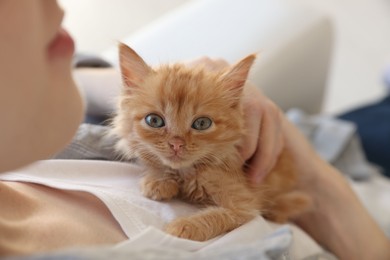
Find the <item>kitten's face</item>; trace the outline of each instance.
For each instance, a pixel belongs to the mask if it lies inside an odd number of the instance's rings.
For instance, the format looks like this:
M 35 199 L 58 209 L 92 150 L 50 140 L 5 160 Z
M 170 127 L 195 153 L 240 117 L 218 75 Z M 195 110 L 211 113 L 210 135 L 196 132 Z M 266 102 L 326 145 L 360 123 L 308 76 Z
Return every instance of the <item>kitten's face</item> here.
M 243 120 L 239 99 L 242 87 L 235 87 L 231 79 L 226 79 L 227 73 L 212 73 L 199 69 L 189 69 L 183 65 L 163 66 L 156 70 L 152 70 L 143 65 L 134 69 L 132 62 L 125 64 L 122 58 L 121 66 L 124 80 L 127 85 L 123 94 L 118 115 L 115 120 L 116 128 L 120 129 L 120 135 L 124 139 L 131 149 L 135 150 L 137 155 L 146 160 L 161 163 L 174 169 L 190 167 L 195 163 L 201 163 L 210 164 L 223 158 L 225 153 L 231 153 L 235 145 L 240 139 L 243 133 Z M 133 61 L 139 59 L 129 52 L 126 57 L 130 56 Z M 144 69 L 138 76 L 132 75 L 135 71 Z

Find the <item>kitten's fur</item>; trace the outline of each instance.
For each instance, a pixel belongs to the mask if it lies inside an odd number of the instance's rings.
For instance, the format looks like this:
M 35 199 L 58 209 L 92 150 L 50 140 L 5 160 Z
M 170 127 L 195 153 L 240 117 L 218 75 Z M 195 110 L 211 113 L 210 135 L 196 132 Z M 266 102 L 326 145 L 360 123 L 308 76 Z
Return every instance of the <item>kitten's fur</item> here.
M 156 69 L 151 68 L 130 48 L 120 43 L 120 63 L 124 85 L 123 92 L 120 99 L 118 112 L 113 121 L 112 131 L 119 139 L 117 148 L 123 156 L 130 158 L 137 157 L 143 161 L 148 171 L 141 184 L 143 195 L 155 200 L 167 200 L 176 197 L 206 206 L 197 214 L 176 219 L 166 226 L 166 231 L 172 235 L 193 240 L 204 241 L 231 230 L 247 222 L 260 213 L 269 219 L 279 222 L 284 222 L 308 209 L 311 201 L 307 195 L 295 190 L 297 174 L 289 158 L 287 151 L 282 152 L 279 160 L 274 168 L 261 184 L 255 185 L 249 181 L 243 170 L 243 162 L 237 151 L 236 146 L 244 133 L 244 119 L 240 99 L 250 68 L 255 59 L 255 55 L 250 55 L 235 65 L 223 71 L 215 72 L 208 71 L 199 66 L 195 68 L 189 68 L 182 64 L 164 65 Z M 195 119 L 205 116 L 213 121 L 209 129 L 203 130 L 191 128 Z M 154 128 L 148 125 L 146 117 L 151 114 L 160 116 L 164 121 L 165 125 Z M 153 124 L 162 122 L 154 119 Z

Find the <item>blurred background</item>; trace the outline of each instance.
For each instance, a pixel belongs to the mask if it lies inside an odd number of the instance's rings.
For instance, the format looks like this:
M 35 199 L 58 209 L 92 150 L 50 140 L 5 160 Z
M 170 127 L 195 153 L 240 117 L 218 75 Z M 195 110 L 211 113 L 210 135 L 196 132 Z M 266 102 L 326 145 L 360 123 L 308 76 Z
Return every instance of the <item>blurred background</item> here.
M 322 113 L 337 114 L 367 103 L 372 102 L 384 97 L 387 92 L 383 80 L 384 70 L 386 66 L 390 64 L 390 0 L 283 0 L 294 4 L 305 5 L 324 13 L 331 18 L 334 28 L 334 43 L 328 80 L 322 109 Z M 96 0 L 59 0 L 66 11 L 65 26 L 76 39 L 77 51 L 98 55 L 114 45 L 120 40 L 141 29 L 154 20 L 181 6 L 197 0 Z

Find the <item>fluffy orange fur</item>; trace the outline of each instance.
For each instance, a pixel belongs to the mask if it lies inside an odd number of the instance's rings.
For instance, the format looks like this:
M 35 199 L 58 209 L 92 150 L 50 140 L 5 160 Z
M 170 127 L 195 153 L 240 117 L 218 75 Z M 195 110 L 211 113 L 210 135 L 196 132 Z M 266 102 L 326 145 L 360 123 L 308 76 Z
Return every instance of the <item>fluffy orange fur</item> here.
M 113 120 L 112 131 L 118 138 L 117 149 L 125 158 L 140 158 L 147 168 L 147 173 L 142 180 L 141 188 L 144 195 L 154 200 L 168 200 L 175 197 L 206 206 L 197 214 L 176 219 L 166 226 L 166 232 L 182 238 L 204 241 L 236 228 L 260 214 L 273 221 L 284 222 L 300 214 L 309 208 L 311 201 L 307 195 L 296 190 L 297 180 L 297 173 L 292 164 L 287 151 L 283 151 L 278 162 L 272 171 L 261 184 L 255 185 L 249 181 L 243 169 L 244 163 L 237 151 L 236 146 L 245 133 L 244 120 L 240 99 L 251 66 L 255 59 L 255 55 L 250 55 L 228 69 L 216 72 L 206 70 L 201 66 L 189 68 L 182 64 L 166 65 L 153 69 L 146 64 L 141 57 L 126 45 L 120 44 L 120 63 L 124 85 L 117 114 Z

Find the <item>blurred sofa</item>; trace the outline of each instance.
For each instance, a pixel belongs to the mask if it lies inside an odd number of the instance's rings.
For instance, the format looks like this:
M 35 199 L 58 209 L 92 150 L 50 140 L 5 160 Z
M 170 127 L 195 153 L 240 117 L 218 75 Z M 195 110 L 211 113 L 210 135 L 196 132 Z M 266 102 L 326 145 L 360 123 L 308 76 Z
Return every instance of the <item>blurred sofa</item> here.
M 258 86 L 272 99 L 285 110 L 294 107 L 298 107 L 309 113 L 320 113 L 322 106 L 332 48 L 332 26 L 330 20 L 323 14 L 304 5 L 283 0 L 198 0 L 191 2 L 172 11 L 136 32 L 121 40 L 138 52 L 149 64 L 156 65 L 161 63 L 195 59 L 202 56 L 209 56 L 215 58 L 223 58 L 232 63 L 251 53 L 258 53 L 258 58 L 249 78 Z M 117 50 L 116 46 L 112 46 L 102 54 L 105 59 L 116 65 L 118 60 Z

